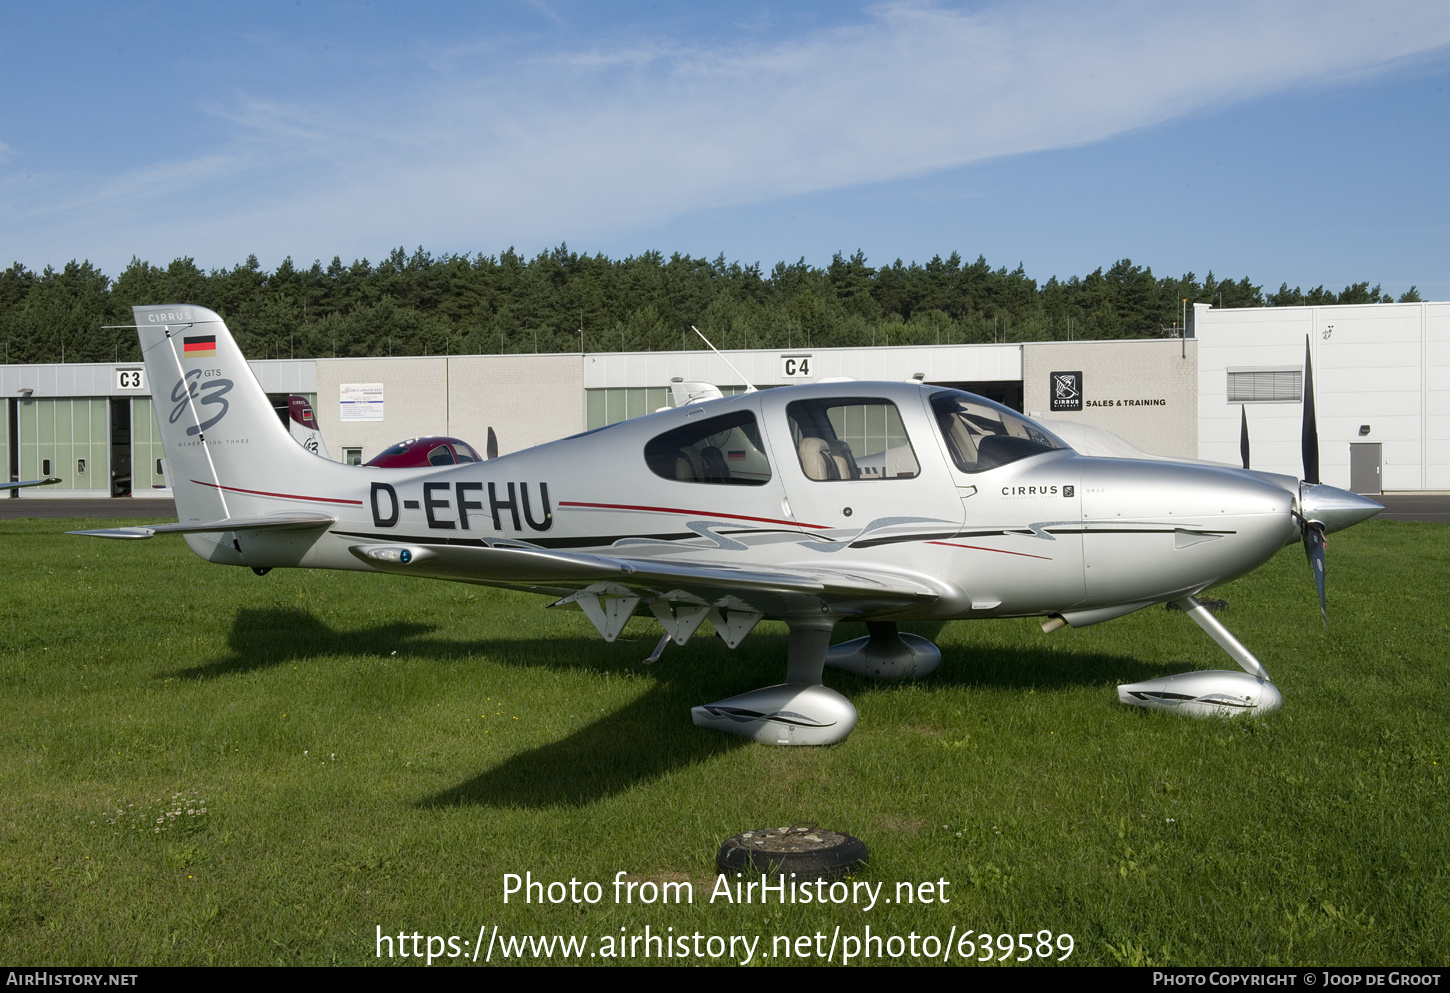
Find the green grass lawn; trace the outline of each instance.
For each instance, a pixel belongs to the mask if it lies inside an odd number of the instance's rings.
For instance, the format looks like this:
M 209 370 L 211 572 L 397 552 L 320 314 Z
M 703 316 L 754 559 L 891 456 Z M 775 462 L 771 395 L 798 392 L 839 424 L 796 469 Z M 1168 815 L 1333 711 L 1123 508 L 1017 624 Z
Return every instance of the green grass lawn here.
M 1117 703 L 1115 684 L 1233 663 L 1185 616 L 1156 608 L 1088 629 L 1043 634 L 1032 619 L 919 628 L 943 647 L 943 668 L 919 685 L 888 685 L 828 671 L 827 682 L 854 699 L 861 724 L 840 746 L 772 749 L 693 727 L 689 707 L 784 678 L 785 628 L 765 624 L 734 653 L 706 634 L 646 668 L 659 626 L 637 617 L 617 644 L 603 644 L 580 612 L 544 610 L 545 599 L 468 586 L 379 576 L 278 570 L 265 577 L 197 561 L 178 538 L 111 543 L 60 534 L 93 522 L 3 521 L 0 643 L 0 960 L 15 964 L 365 964 L 377 962 L 377 932 L 448 936 L 570 934 L 600 941 L 650 933 L 759 936 L 754 962 L 767 961 L 776 936 L 891 935 L 1071 934 L 1071 964 L 1443 964 L 1450 921 L 1447 632 L 1450 529 L 1375 520 L 1329 539 L 1330 627 L 1322 625 L 1309 571 L 1297 547 L 1218 593 L 1230 602 L 1220 618 L 1267 665 L 1287 702 L 1279 714 L 1221 722 L 1140 711 Z M 873 855 L 863 880 L 891 899 L 898 883 L 946 880 L 948 902 L 841 905 L 709 902 L 717 846 L 741 830 L 810 821 L 862 837 Z M 504 904 L 505 873 L 602 883 L 605 898 L 594 904 Z M 619 871 L 636 881 L 693 883 L 693 905 L 616 904 L 612 884 Z

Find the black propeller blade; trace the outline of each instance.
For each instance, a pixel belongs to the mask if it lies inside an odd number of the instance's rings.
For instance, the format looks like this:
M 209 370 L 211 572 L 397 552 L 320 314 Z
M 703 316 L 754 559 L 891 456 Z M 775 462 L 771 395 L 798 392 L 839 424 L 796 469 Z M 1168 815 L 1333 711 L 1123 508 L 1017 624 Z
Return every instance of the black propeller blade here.
M 1304 474 L 1300 489 L 1301 515 L 1305 508 L 1305 486 L 1319 484 L 1319 450 L 1313 384 L 1310 339 L 1306 334 L 1306 351 L 1303 388 L 1303 420 L 1301 438 Z M 1326 547 L 1325 526 L 1302 516 L 1303 540 L 1307 559 L 1314 573 L 1318 590 L 1322 617 L 1327 625 L 1327 612 L 1325 588 Z
M 1245 470 L 1250 468 L 1250 450 L 1249 433 L 1246 412 L 1246 404 L 1241 404 L 1241 424 L 1240 447 L 1242 466 Z
M 1306 522 L 1304 529 L 1304 543 L 1306 556 L 1315 575 L 1321 608 L 1321 615 L 1327 625 L 1327 613 L 1325 589 L 1325 555 L 1326 541 L 1324 525 L 1314 522 Z
M 486 448 L 485 455 L 487 459 L 493 459 L 498 457 L 498 443 L 496 434 L 494 429 L 491 425 L 487 430 Z
M 1319 449 L 1315 409 L 1309 336 L 1306 334 L 1306 351 L 1303 393 L 1302 453 L 1305 482 L 1317 484 L 1321 481 L 1319 477 Z

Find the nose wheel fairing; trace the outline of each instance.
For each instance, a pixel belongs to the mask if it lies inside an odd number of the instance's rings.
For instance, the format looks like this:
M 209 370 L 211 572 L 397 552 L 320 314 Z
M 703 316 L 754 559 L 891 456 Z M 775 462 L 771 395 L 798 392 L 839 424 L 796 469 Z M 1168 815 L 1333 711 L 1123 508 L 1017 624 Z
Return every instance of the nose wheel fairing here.
M 1215 670 L 1185 673 L 1118 687 L 1120 702 L 1149 709 L 1168 710 L 1198 716 L 1233 716 L 1243 713 L 1266 713 L 1282 707 L 1282 695 L 1271 681 L 1238 671 Z

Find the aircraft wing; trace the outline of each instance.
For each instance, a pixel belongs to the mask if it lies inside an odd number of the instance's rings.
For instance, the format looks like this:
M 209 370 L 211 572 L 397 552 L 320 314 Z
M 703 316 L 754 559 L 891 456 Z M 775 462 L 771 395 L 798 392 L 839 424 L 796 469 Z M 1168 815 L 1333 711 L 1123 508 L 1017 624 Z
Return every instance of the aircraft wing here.
M 26 481 L 11 482 L 0 484 L 0 489 L 14 489 L 54 484 L 62 482 L 62 479 L 58 477 L 51 477 L 45 479 Z
M 936 600 L 941 592 L 927 584 L 894 573 L 853 570 L 745 568 L 660 558 L 591 554 L 515 545 L 468 545 L 398 546 L 371 543 L 352 546 L 353 555 L 382 571 L 403 574 L 411 572 L 435 577 L 563 592 L 586 589 L 601 584 L 647 598 L 659 598 L 719 606 L 724 600 L 772 616 L 799 609 L 805 597 L 847 614 L 905 608 Z
M 263 530 L 289 532 L 324 529 L 336 523 L 336 517 L 312 511 L 256 517 L 238 517 L 209 522 L 137 526 L 68 532 L 72 534 L 117 539 L 147 539 L 157 534 L 184 534 Z

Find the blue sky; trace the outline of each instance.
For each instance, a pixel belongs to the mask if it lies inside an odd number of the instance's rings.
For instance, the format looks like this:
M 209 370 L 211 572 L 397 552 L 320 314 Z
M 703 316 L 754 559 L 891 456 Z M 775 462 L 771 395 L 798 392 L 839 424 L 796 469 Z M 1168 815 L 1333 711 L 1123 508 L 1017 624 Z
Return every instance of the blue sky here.
M 269 270 L 283 259 L 377 258 L 398 245 L 441 253 L 535 252 L 561 244 L 618 258 L 653 249 L 765 264 L 862 250 L 874 265 L 958 252 L 1045 279 L 1085 273 L 1126 256 L 1163 274 L 1248 276 L 1268 289 L 1367 280 L 1397 294 L 1415 283 L 1427 299 L 1450 299 L 1450 5 L 1442 2 L 1166 3 L 1124 2 L 618 3 L 551 0 L 424 4 L 288 2 L 12 5 L 0 30 L 0 259 L 37 269 L 84 257 L 114 276 L 134 255 L 158 264 L 189 255 L 204 267 L 230 267 L 254 252 Z

